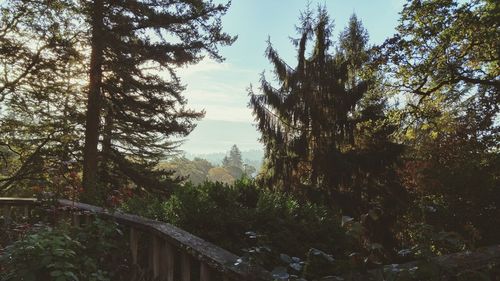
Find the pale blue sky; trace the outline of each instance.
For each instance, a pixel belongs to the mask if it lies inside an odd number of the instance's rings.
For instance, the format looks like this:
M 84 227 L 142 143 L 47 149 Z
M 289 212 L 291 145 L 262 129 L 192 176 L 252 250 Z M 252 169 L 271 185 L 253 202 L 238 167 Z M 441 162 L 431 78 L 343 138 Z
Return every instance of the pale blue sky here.
M 307 1 L 303 0 L 233 0 L 228 13 L 223 19 L 224 30 L 233 35 L 238 35 L 238 39 L 232 46 L 221 49 L 221 53 L 226 59 L 222 64 L 206 59 L 195 65 L 180 70 L 179 75 L 188 88 L 185 92 L 190 107 L 198 110 L 205 109 L 206 115 L 203 121 L 199 122 L 197 127 L 180 148 L 192 153 L 222 152 L 229 149 L 232 144 L 237 144 L 242 150 L 262 148 L 258 141 L 259 135 L 252 124 L 253 120 L 248 104 L 247 88 L 251 83 L 257 89 L 260 72 L 270 69 L 270 64 L 264 56 L 266 41 L 269 36 L 273 45 L 290 65 L 295 65 L 295 50 L 289 39 L 290 36 L 297 37 L 295 29 L 301 10 L 305 9 Z M 335 38 L 344 27 L 352 13 L 356 14 L 369 32 L 371 44 L 380 44 L 388 37 L 395 33 L 395 29 L 404 0 L 325 0 L 321 1 L 311 1 L 311 7 L 315 7 L 319 4 L 325 5 L 335 25 Z M 266 71 L 268 78 L 273 77 L 270 72 Z

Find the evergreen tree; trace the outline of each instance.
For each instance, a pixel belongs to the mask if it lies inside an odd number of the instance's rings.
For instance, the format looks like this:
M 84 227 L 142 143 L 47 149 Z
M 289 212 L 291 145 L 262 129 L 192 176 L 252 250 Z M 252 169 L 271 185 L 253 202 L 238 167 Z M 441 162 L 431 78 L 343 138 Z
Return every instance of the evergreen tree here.
M 287 66 L 270 44 L 266 53 L 274 68 L 279 87 L 275 87 L 263 76 L 261 82 L 261 94 L 256 94 L 250 89 L 251 103 L 266 150 L 266 163 L 267 173 L 264 177 L 264 181 L 273 186 L 298 193 L 305 193 L 303 186 L 321 191 L 322 196 L 329 202 L 341 208 L 346 214 L 359 215 L 374 207 L 385 207 L 390 203 L 386 199 L 394 197 L 393 202 L 404 199 L 404 192 L 395 178 L 394 165 L 401 151 L 401 147 L 391 142 L 389 138 L 395 127 L 385 117 L 386 105 L 380 81 L 381 77 L 376 65 L 371 61 L 371 53 L 367 45 L 367 33 L 355 16 L 351 17 L 348 27 L 342 32 L 336 52 L 330 54 L 329 49 L 333 44 L 331 40 L 331 27 L 326 10 L 320 9 L 314 21 L 310 12 L 304 13 L 301 19 L 301 38 L 295 42 L 298 47 L 298 62 L 295 68 Z M 305 57 L 307 42 L 311 36 L 315 39 L 311 56 Z
M 185 108 L 186 101 L 181 94 L 184 88 L 175 74 L 175 67 L 197 62 L 202 58 L 203 51 L 218 61 L 222 59 L 218 53 L 218 46 L 231 44 L 236 39 L 222 32 L 220 17 L 227 11 L 229 5 L 215 4 L 211 1 L 118 1 L 94 0 L 86 6 L 88 24 L 91 31 L 91 46 L 90 69 L 84 156 L 84 186 L 90 194 L 97 191 L 98 174 L 97 163 L 99 163 L 102 183 L 116 185 L 120 178 L 127 178 L 139 186 L 165 192 L 169 181 L 169 175 L 154 169 L 158 161 L 165 153 L 176 145 L 167 139 L 171 136 L 186 136 L 194 127 L 193 121 L 199 119 L 203 114 Z M 102 152 L 98 153 L 98 142 L 102 138 Z
M 229 156 L 227 160 L 228 164 L 227 166 L 232 166 L 240 168 L 243 168 L 243 164 L 241 152 L 237 146 L 235 145 L 234 144 L 231 148 L 231 149 L 229 152 Z
M 230 150 L 228 155 L 223 158 L 222 163 L 222 168 L 223 168 L 228 171 L 229 174 L 235 179 L 241 178 L 242 177 L 244 173 L 244 169 L 241 152 L 237 146 L 233 145 Z
M 277 184 L 287 191 L 301 184 L 316 186 L 321 183 L 325 186 L 336 181 L 334 185 L 338 186 L 342 180 L 344 164 L 340 163 L 341 148 L 353 141 L 353 128 L 350 118 L 355 106 L 367 89 L 368 81 L 360 81 L 353 87 L 348 87 L 348 64 L 338 55 L 332 55 L 327 52 L 332 44 L 330 37 L 331 27 L 326 10 L 320 9 L 316 21 L 313 21 L 311 12 L 303 13 L 301 20 L 301 38 L 294 42 L 298 49 L 298 62 L 295 68 L 289 67 L 278 55 L 275 49 L 269 44 L 266 54 L 273 65 L 279 85 L 277 89 L 263 76 L 261 82 L 262 94 L 258 95 L 251 92 L 251 104 L 258 123 L 258 127 L 262 134 L 262 139 L 266 147 L 266 157 L 270 183 Z M 306 59 L 306 47 L 308 38 L 315 37 L 314 48 L 310 57 Z M 328 165 L 335 162 L 336 168 Z

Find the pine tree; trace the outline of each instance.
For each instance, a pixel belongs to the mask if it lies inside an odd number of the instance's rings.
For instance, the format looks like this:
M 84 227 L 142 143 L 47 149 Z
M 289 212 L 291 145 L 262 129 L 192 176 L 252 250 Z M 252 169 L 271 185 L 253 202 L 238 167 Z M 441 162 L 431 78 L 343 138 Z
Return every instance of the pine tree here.
M 266 147 L 266 158 L 270 173 L 269 177 L 270 183 L 280 185 L 284 190 L 289 191 L 301 184 L 313 186 L 340 185 L 345 174 L 341 157 L 341 149 L 353 142 L 353 125 L 350 119 L 355 106 L 367 89 L 368 81 L 358 81 L 353 85 L 348 85 L 349 75 L 347 62 L 339 55 L 331 55 L 328 51 L 332 45 L 331 36 L 331 27 L 328 15 L 324 9 L 320 9 L 314 21 L 311 12 L 303 13 L 301 20 L 301 38 L 294 42 L 298 49 L 298 62 L 295 68 L 289 67 L 279 56 L 270 43 L 266 53 L 274 68 L 279 85 L 277 89 L 263 76 L 261 82 L 262 94 L 258 95 L 251 92 L 251 104 L 258 123 L 258 127 L 262 134 L 262 139 Z M 307 41 L 314 36 L 314 48 L 310 57 L 306 58 L 306 49 Z
M 231 149 L 229 152 L 229 156 L 227 160 L 228 164 L 227 166 L 232 166 L 243 169 L 243 164 L 241 152 L 237 146 L 235 145 L 234 144 L 231 148 Z
M 175 68 L 201 60 L 203 52 L 218 60 L 222 59 L 218 53 L 218 46 L 231 44 L 235 38 L 223 33 L 220 18 L 228 9 L 228 5 L 214 4 L 210 1 L 178 1 L 174 3 L 162 1 L 117 1 L 95 0 L 87 5 L 88 21 L 92 33 L 91 42 L 90 74 L 87 110 L 84 157 L 84 186 L 90 194 L 96 193 L 98 180 L 103 180 L 102 184 L 117 185 L 117 179 L 127 178 L 139 186 L 165 192 L 168 187 L 169 175 L 154 169 L 159 159 L 176 145 L 167 139 L 171 136 L 186 136 L 194 127 L 193 121 L 202 117 L 202 113 L 193 111 L 185 108 L 186 101 L 181 94 L 184 88 L 175 73 Z M 102 139 L 102 152 L 98 152 L 99 139 Z M 102 178 L 98 177 L 98 162 Z
M 320 9 L 316 18 L 309 11 L 303 14 L 301 20 L 301 38 L 295 42 L 298 49 L 298 60 L 296 68 L 292 68 L 284 62 L 270 44 L 266 53 L 274 68 L 279 87 L 275 87 L 263 76 L 261 82 L 261 94 L 256 94 L 250 89 L 251 103 L 266 150 L 266 160 L 267 174 L 263 177 L 267 184 L 289 191 L 305 194 L 304 187 L 309 187 L 320 191 L 329 203 L 333 203 L 350 215 L 358 215 L 372 206 L 372 201 L 379 196 L 391 193 L 365 184 L 376 181 L 385 188 L 384 182 L 372 174 L 377 170 L 380 177 L 388 174 L 402 149 L 390 141 L 390 135 L 394 129 L 385 117 L 385 100 L 382 96 L 383 90 L 379 88 L 380 76 L 376 66 L 371 65 L 367 33 L 355 16 L 351 17 L 348 27 L 341 34 L 337 49 L 333 54 L 328 51 L 332 46 L 330 21 L 325 10 Z M 305 57 L 307 42 L 312 36 L 315 40 L 313 44 L 314 48 L 310 56 Z M 380 148 L 385 149 L 377 153 Z
M 223 158 L 222 163 L 222 168 L 224 168 L 234 179 L 238 179 L 242 177 L 245 173 L 242 158 L 241 152 L 237 146 L 233 145 L 230 150 L 228 155 Z

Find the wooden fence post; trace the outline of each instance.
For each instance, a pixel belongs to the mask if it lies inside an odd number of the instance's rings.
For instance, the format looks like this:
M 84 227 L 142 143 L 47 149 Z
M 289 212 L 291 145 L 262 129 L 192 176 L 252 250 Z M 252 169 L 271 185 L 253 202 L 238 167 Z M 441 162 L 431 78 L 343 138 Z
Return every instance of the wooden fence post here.
M 181 254 L 181 281 L 191 281 L 191 259 L 189 255 L 187 253 L 183 252 Z
M 200 264 L 200 281 L 210 281 L 210 269 L 206 263 L 202 262 Z
M 174 281 L 174 271 L 175 267 L 174 265 L 175 251 L 173 247 L 168 241 L 164 241 L 163 245 L 164 247 L 162 253 L 162 264 L 161 266 L 162 276 L 161 280 L 172 281 Z
M 130 247 L 132 259 L 132 264 L 135 265 L 137 264 L 138 260 L 138 235 L 137 230 L 132 227 L 130 229 Z
M 24 209 L 24 216 L 26 220 L 30 218 L 30 208 L 29 206 L 25 206 Z
M 3 207 L 3 215 L 5 224 L 10 224 L 11 218 L 11 207 L 7 205 Z
M 151 262 L 152 260 L 153 278 L 156 280 L 159 276 L 160 278 L 160 266 L 161 260 L 160 262 L 162 246 L 160 245 L 162 244 L 160 238 L 153 234 L 152 245 L 152 249 L 151 253 L 152 255 Z
M 73 220 L 72 219 L 73 225 L 73 226 L 78 227 L 80 227 L 80 215 L 76 212 L 74 212 L 72 216 Z

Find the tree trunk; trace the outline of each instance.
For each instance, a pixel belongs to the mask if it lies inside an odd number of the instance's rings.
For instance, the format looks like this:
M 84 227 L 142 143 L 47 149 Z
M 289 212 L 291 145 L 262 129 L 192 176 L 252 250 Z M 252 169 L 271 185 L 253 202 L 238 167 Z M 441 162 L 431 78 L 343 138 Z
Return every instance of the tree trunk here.
M 103 31 L 103 0 L 94 0 L 91 6 L 92 13 L 91 20 L 92 29 L 91 46 L 90 70 L 89 75 L 89 85 L 86 116 L 85 139 L 85 144 L 83 154 L 83 182 L 84 192 L 83 197 L 87 202 L 97 191 L 97 178 L 98 156 L 98 149 L 101 103 L 101 90 L 102 76 L 103 50 L 104 46 L 102 33 Z

